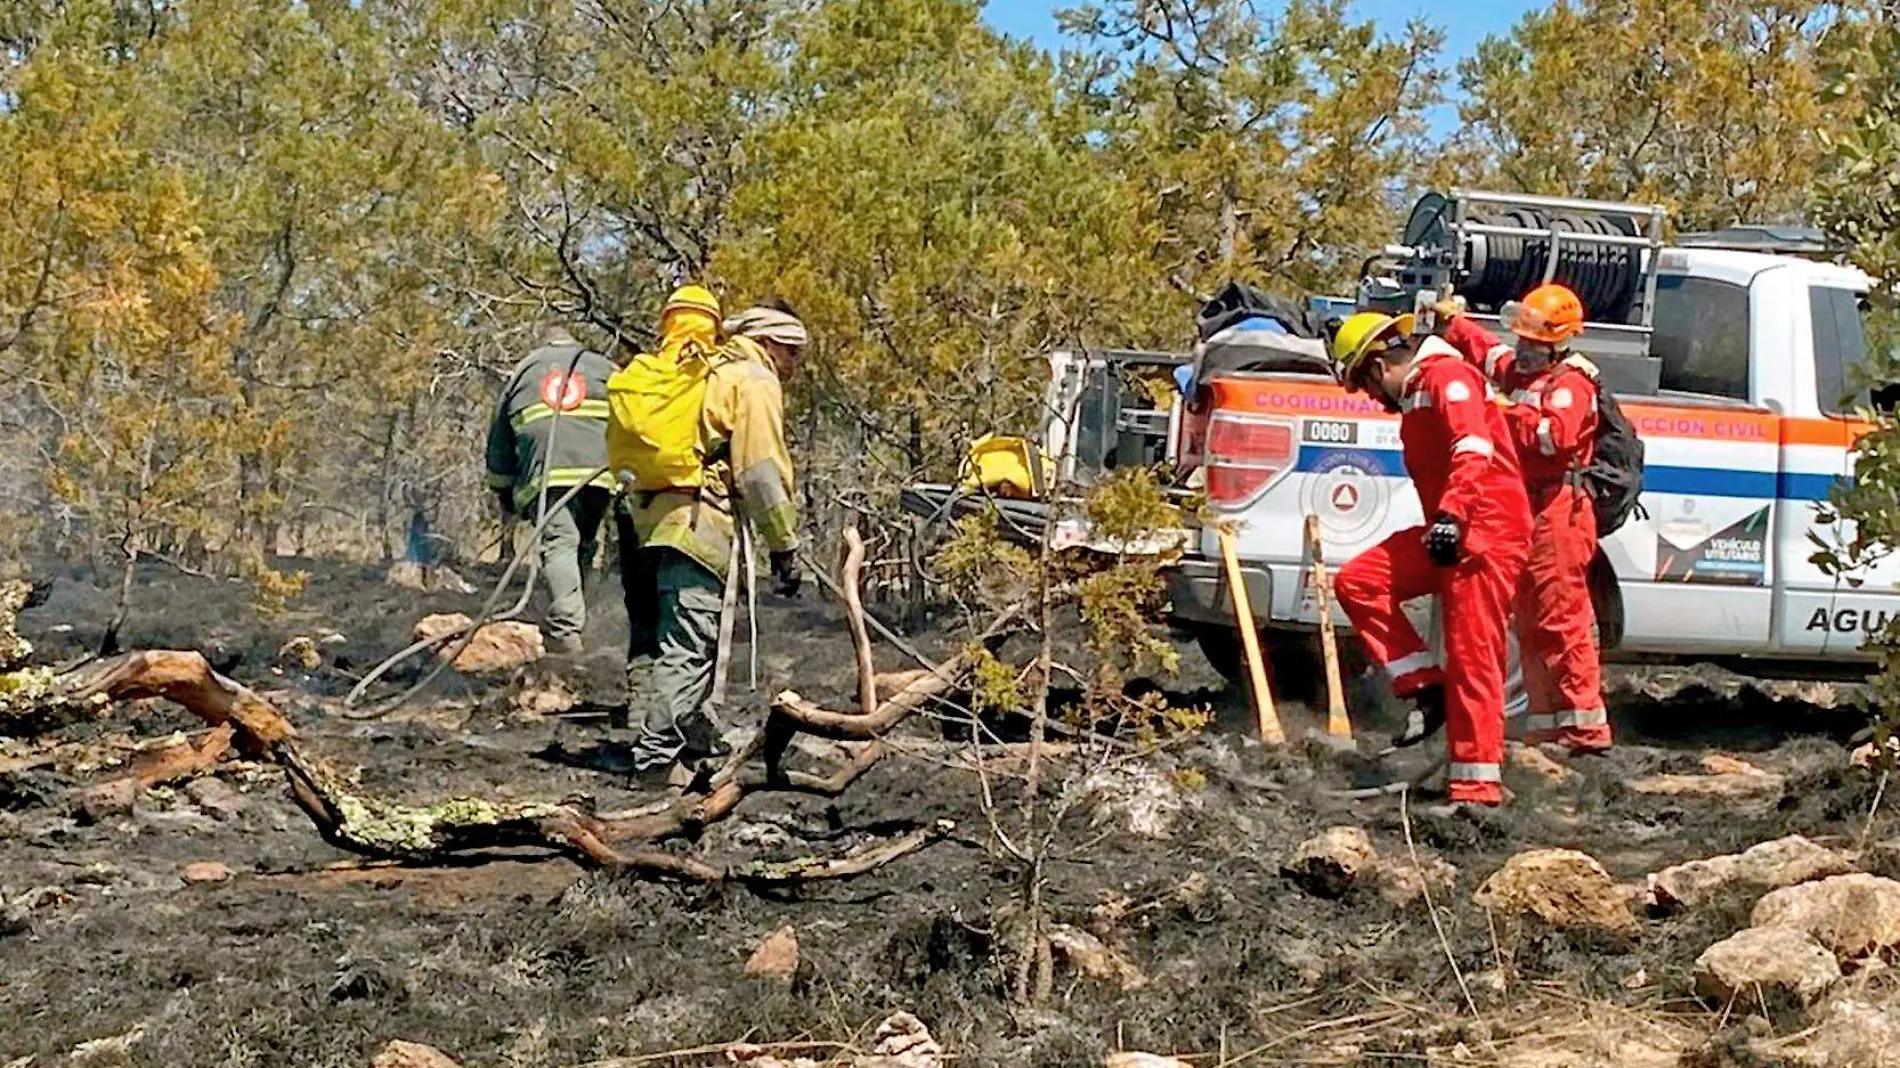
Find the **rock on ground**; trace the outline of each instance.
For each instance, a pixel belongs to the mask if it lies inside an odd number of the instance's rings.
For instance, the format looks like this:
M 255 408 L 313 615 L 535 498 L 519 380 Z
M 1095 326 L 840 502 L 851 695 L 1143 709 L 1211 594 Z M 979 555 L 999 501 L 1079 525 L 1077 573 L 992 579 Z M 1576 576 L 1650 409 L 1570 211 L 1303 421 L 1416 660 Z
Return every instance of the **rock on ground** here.
M 484 624 L 456 658 L 451 666 L 467 675 L 509 671 L 540 660 L 545 654 L 545 644 L 539 628 L 516 620 Z M 466 629 L 474 621 L 464 613 L 428 615 L 416 624 L 413 637 L 419 642 Z M 461 639 L 455 639 L 436 651 L 438 656 L 445 656 Z
M 1049 937 L 1052 951 L 1085 977 L 1114 983 L 1127 992 L 1146 986 L 1147 978 L 1138 967 L 1117 949 L 1107 945 L 1092 934 L 1069 925 L 1059 924 L 1052 927 Z
M 223 862 L 213 861 L 201 861 L 188 864 L 181 870 L 181 878 L 188 884 L 222 883 L 229 880 L 233 876 L 230 870 Z
M 74 817 L 82 824 L 97 824 L 117 816 L 130 814 L 135 808 L 138 792 L 138 782 L 128 776 L 89 786 L 74 794 Z
M 1834 955 L 1805 932 L 1792 927 L 1758 927 L 1746 929 L 1708 948 L 1695 962 L 1694 974 L 1697 994 L 1726 1006 L 1732 1002 L 1753 1006 L 1758 995 L 1786 994 L 1802 1005 L 1811 1004 L 1841 979 L 1842 973 Z
M 1178 788 L 1163 772 L 1147 763 L 1130 763 L 1110 766 L 1089 776 L 1083 785 L 1092 801 L 1092 824 L 1099 826 L 1105 823 L 1119 824 L 1136 836 L 1156 840 L 1172 839 L 1179 818 L 1186 805 Z
M 221 821 L 229 820 L 244 810 L 249 801 L 238 791 L 218 778 L 208 776 L 196 779 L 187 784 L 184 791 L 189 799 L 208 814 Z
M 1842 962 L 1858 959 L 1879 950 L 1900 946 L 1900 882 L 1866 874 L 1847 874 L 1773 891 L 1757 903 L 1750 917 L 1754 927 L 1788 927 L 1806 932 Z
M 1173 1057 L 1163 1056 L 1142 1052 L 1117 1052 L 1106 1057 L 1104 1068 L 1193 1068 L 1188 1063 Z
M 1513 856 L 1480 887 L 1472 900 L 1481 907 L 1509 914 L 1530 914 L 1558 928 L 1600 930 L 1622 935 L 1634 935 L 1640 929 L 1625 893 L 1594 858 L 1572 849 L 1537 849 Z
M 1652 903 L 1663 908 L 1701 905 L 1728 887 L 1739 885 L 1767 892 L 1828 877 L 1853 873 L 1857 869 L 1849 858 L 1796 834 L 1780 839 L 1761 843 L 1743 852 L 1687 862 L 1650 875 L 1648 881 Z
M 1307 892 L 1320 897 L 1340 898 L 1363 878 L 1369 877 L 1379 868 L 1379 858 L 1369 837 L 1363 829 L 1351 826 L 1331 827 L 1301 844 L 1282 866 L 1282 873 Z
M 796 973 L 799 962 L 799 947 L 795 927 L 786 924 L 767 936 L 754 951 L 745 963 L 744 975 L 750 978 L 765 979 L 790 984 Z
M 900 1011 L 885 1019 L 875 1031 L 873 1052 L 869 1055 L 852 1056 L 849 1060 L 829 1059 L 823 1063 L 801 1056 L 786 1060 L 772 1054 L 762 1047 L 743 1043 L 724 1047 L 725 1062 L 745 1068 L 893 1068 L 944 1068 L 943 1051 L 921 1020 L 907 1012 Z
M 546 684 L 524 688 L 513 697 L 512 706 L 517 715 L 532 718 L 558 715 L 572 709 L 579 701 L 572 687 L 564 680 L 556 678 L 549 680 Z
M 1552 784 L 1559 784 L 1574 779 L 1576 772 L 1548 755 L 1535 745 L 1513 742 L 1507 746 L 1507 762 L 1510 767 L 1527 772 Z
M 452 569 L 444 566 L 426 567 L 415 562 L 401 561 L 391 566 L 385 576 L 385 583 L 393 587 L 420 592 L 451 592 L 463 594 L 474 594 L 477 590 Z
M 322 666 L 321 653 L 316 640 L 308 636 L 295 636 L 284 643 L 277 651 L 276 658 L 280 665 L 305 671 L 313 671 Z
M 370 1064 L 370 1068 L 460 1068 L 457 1062 L 441 1051 L 429 1045 L 401 1040 L 392 1040 L 375 1055 Z
M 30 909 L 18 902 L 6 900 L 4 896 L 0 894 L 0 938 L 27 933 L 33 928 L 33 920 Z
M 1778 1039 L 1761 1039 L 1749 1043 L 1749 1049 L 1762 1064 L 1785 1068 L 1900 1068 L 1900 1008 L 1891 992 L 1876 994 L 1860 990 L 1834 997 L 1818 1010 L 1813 1025 L 1793 1035 Z
M 860 1060 L 854 1068 L 941 1068 L 943 1051 L 922 1021 L 910 1013 L 900 1011 L 883 1021 L 874 1033 L 874 1057 Z
M 1666 796 L 1737 800 L 1756 800 L 1781 795 L 1786 783 L 1785 776 L 1767 771 L 1740 759 L 1722 754 L 1709 754 L 1702 761 L 1705 774 L 1663 774 L 1630 781 L 1629 788 L 1638 793 Z
M 1459 870 L 1453 865 L 1437 856 L 1421 855 L 1416 866 L 1407 858 L 1382 862 L 1377 873 L 1377 882 L 1380 896 L 1394 906 L 1405 907 L 1426 897 L 1428 890 L 1435 893 L 1448 893 L 1455 885 Z

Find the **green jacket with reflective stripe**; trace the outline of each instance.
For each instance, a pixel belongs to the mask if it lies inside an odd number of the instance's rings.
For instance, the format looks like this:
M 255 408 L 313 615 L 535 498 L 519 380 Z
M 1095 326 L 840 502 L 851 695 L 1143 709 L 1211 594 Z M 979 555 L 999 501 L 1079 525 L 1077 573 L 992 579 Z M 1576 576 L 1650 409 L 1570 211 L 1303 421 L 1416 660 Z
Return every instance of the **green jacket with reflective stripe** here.
M 544 470 L 549 488 L 557 491 L 577 484 L 606 463 L 605 433 L 609 417 L 605 382 L 617 368 L 603 355 L 588 351 L 564 331 L 552 333 L 516 366 L 501 394 L 489 426 L 486 453 L 488 483 L 492 489 L 511 491 L 517 511 L 526 514 L 540 493 Z M 592 483 L 607 489 L 615 488 L 610 474 L 600 474 Z

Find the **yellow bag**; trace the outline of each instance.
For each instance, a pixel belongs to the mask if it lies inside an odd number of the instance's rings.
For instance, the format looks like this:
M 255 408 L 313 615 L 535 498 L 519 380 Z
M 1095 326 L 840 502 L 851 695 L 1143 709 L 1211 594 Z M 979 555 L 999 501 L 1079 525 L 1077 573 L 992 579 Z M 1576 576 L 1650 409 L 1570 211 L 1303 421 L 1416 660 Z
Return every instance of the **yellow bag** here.
M 1042 496 L 1053 477 L 1053 466 L 1033 443 L 1023 438 L 994 435 L 987 435 L 973 443 L 966 457 L 959 480 L 959 487 L 966 490 L 984 490 L 998 497 L 1032 500 Z
M 611 422 L 608 432 L 608 461 L 617 481 L 631 475 L 633 489 L 644 491 L 699 488 L 705 482 L 704 459 L 700 450 L 700 421 L 713 357 L 696 345 L 687 345 L 677 358 L 657 353 L 642 353 L 610 377 L 607 386 Z

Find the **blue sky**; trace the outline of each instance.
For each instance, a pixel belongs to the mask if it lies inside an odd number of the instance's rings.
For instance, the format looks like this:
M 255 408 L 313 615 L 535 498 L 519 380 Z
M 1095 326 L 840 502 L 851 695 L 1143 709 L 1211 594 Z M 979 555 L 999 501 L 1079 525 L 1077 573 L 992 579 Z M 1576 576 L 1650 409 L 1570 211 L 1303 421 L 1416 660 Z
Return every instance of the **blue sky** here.
M 1524 12 L 1546 5 L 1525 0 L 1493 0 L 1488 4 L 1429 5 L 1419 0 L 1350 0 L 1354 15 L 1391 25 L 1396 32 L 1408 19 L 1423 15 L 1447 29 L 1447 54 L 1458 59 L 1470 54 L 1485 36 L 1507 30 Z M 985 15 L 992 24 L 1010 35 L 1025 36 L 1052 50 L 1061 44 L 1053 13 L 1056 9 L 1078 5 L 1070 0 L 989 0 Z M 1271 9 L 1271 0 L 1267 0 L 1262 9 Z

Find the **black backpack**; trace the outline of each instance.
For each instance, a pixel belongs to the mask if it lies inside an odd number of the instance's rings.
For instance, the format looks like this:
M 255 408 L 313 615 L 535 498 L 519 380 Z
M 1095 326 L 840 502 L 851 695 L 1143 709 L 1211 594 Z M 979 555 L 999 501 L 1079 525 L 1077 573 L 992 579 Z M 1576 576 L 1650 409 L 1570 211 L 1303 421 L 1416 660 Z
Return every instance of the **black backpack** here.
M 1199 340 L 1206 341 L 1217 333 L 1248 318 L 1259 316 L 1276 320 L 1294 337 L 1328 339 L 1321 315 L 1297 303 L 1265 292 L 1253 286 L 1230 282 L 1202 306 L 1197 318 L 1197 333 Z
M 1593 461 L 1579 473 L 1581 485 L 1590 496 L 1597 523 L 1597 537 L 1602 538 L 1616 532 L 1633 513 L 1647 519 L 1648 514 L 1640 503 L 1643 481 L 1645 446 L 1610 390 L 1598 380 L 1597 385 L 1597 426 Z

